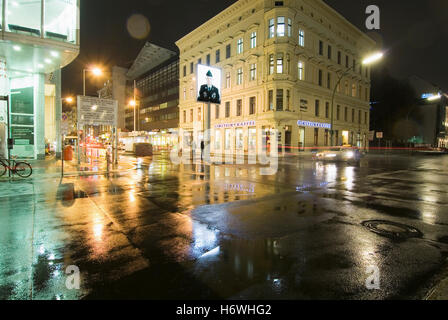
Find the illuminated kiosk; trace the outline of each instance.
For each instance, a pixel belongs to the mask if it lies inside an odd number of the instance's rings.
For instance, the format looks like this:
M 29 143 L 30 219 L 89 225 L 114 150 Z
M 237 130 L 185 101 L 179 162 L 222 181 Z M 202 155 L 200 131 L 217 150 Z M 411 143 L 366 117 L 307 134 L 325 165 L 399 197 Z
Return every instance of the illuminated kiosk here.
M 79 0 L 0 0 L 0 27 L 1 31 L 0 48 L 0 96 L 9 96 L 9 106 L 10 137 L 14 139 L 14 144 L 10 154 L 19 158 L 38 159 L 44 159 L 47 144 L 56 150 L 57 155 L 61 153 L 60 122 L 62 109 L 61 90 L 61 69 L 73 61 L 79 55 Z M 7 152 L 8 121 L 6 101 L 0 101 L 0 155 L 5 156 Z

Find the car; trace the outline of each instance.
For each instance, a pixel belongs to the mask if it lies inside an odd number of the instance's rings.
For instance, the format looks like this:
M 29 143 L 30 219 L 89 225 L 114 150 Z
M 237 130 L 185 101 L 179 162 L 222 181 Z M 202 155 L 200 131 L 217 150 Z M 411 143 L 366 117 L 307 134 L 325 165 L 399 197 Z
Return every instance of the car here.
M 320 151 L 315 154 L 314 159 L 318 161 L 334 161 L 355 162 L 359 162 L 362 156 L 362 154 L 358 148 L 346 147 L 337 147 L 326 150 Z

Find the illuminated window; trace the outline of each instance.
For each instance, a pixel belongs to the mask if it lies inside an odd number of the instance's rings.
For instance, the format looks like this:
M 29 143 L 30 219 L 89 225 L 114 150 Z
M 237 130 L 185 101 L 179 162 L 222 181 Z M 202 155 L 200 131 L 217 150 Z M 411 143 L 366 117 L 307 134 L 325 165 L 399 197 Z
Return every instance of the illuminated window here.
M 300 61 L 298 63 L 298 79 L 300 80 L 304 80 L 305 67 L 304 62 Z
M 31 36 L 35 36 L 40 37 L 41 35 L 41 1 L 15 0 L 7 0 L 5 4 L 6 5 L 5 20 L 6 18 L 5 24 L 7 28 L 6 30 L 10 32 L 14 32 Z
M 284 37 L 285 35 L 285 17 L 278 17 L 277 20 L 277 36 L 280 37 Z
M 239 54 L 243 53 L 244 48 L 243 41 L 243 40 L 244 39 L 240 38 L 237 43 L 237 54 Z
M 251 64 L 250 69 L 250 80 L 252 81 L 256 80 L 257 66 L 257 64 Z
M 44 0 L 44 23 L 45 37 L 55 40 L 66 41 L 73 43 L 77 43 L 77 37 L 79 30 L 78 19 L 77 15 L 78 15 L 77 0 Z M 26 1 L 30 3 L 32 1 Z
M 241 85 L 243 82 L 243 69 L 241 68 L 240 67 L 237 71 L 237 85 Z
M 283 72 L 283 63 L 284 57 L 283 59 L 283 54 L 278 54 L 277 57 L 277 69 L 276 67 L 277 71 L 275 71 L 279 74 L 282 74 Z
M 299 45 L 303 47 L 305 46 L 305 31 L 302 29 L 300 29 L 299 32 Z
M 275 21 L 274 19 L 270 19 L 269 21 L 268 38 L 273 38 L 275 35 Z
M 257 32 L 252 32 L 251 35 L 251 49 L 256 48 L 257 44 Z
M 274 74 L 275 63 L 274 59 L 274 55 L 271 54 L 269 57 L 269 73 L 270 75 Z

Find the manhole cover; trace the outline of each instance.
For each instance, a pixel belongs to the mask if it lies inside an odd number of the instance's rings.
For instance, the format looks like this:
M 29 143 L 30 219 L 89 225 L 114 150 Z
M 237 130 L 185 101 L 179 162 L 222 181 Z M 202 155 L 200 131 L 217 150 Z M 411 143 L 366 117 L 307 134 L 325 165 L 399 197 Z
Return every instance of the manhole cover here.
M 406 225 L 389 221 L 375 220 L 370 221 L 366 221 L 361 224 L 366 227 L 371 231 L 382 236 L 394 239 L 398 239 L 419 238 L 423 236 L 423 235 L 419 230 L 411 226 Z

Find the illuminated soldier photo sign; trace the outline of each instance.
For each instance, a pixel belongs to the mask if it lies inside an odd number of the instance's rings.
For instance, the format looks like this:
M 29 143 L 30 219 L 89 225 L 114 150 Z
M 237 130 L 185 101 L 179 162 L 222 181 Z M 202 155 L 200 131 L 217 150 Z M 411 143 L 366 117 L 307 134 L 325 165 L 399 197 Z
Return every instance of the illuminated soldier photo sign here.
M 221 85 L 222 73 L 220 69 L 207 66 L 203 65 L 198 65 L 197 70 L 197 102 L 203 102 L 217 104 L 221 104 Z

